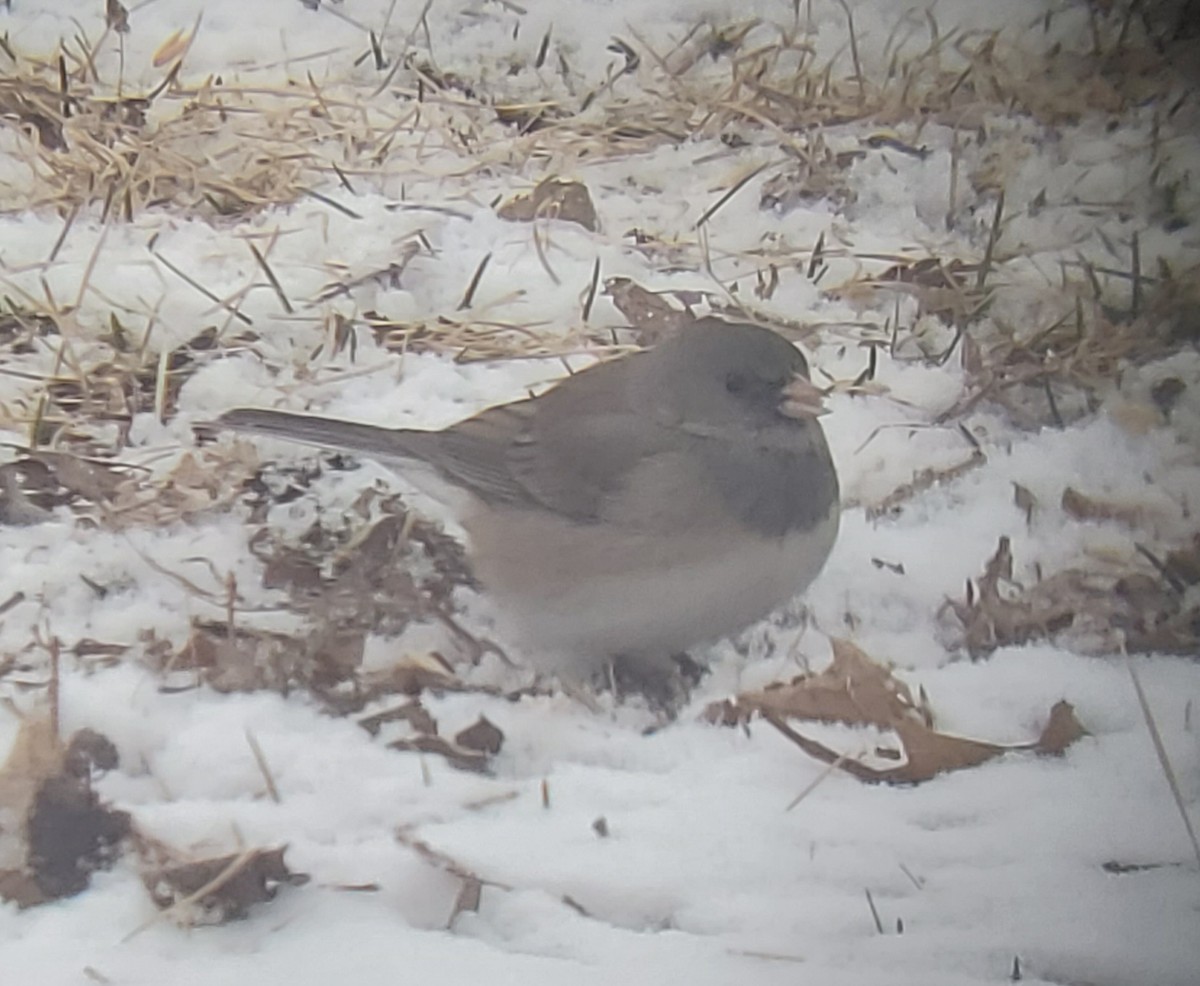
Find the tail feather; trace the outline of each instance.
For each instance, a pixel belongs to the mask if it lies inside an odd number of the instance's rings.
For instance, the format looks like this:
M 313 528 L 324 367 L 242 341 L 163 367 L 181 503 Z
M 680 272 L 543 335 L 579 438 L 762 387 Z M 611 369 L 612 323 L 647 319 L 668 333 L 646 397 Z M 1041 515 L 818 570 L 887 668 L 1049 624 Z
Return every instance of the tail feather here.
M 384 461 L 410 460 L 422 457 L 409 447 L 419 441 L 420 431 L 396 429 L 275 410 L 252 408 L 238 408 L 222 414 L 215 422 L 216 427 L 268 437 L 298 442 L 334 450 L 361 454 Z

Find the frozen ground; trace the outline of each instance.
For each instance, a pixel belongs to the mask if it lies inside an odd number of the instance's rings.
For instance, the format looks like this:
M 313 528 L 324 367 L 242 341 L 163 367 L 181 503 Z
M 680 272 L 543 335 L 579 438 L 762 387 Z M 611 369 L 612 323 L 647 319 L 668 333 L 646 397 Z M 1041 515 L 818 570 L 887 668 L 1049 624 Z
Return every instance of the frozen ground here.
M 286 844 L 286 864 L 312 880 L 219 927 L 157 921 L 132 850 L 76 896 L 26 909 L 0 904 L 0 982 L 79 983 L 562 983 L 940 983 L 1189 984 L 1200 980 L 1200 873 L 1110 620 L 969 656 L 944 601 L 972 593 L 1003 536 L 1015 559 L 1007 600 L 1070 568 L 1096 577 L 1098 612 L 1120 573 L 1159 579 L 1151 561 L 1190 550 L 1200 478 L 1200 360 L 1195 351 L 1199 130 L 1189 67 L 1165 71 L 1144 36 L 1178 16 L 1170 5 L 1104 13 L 1085 4 L 945 2 L 909 11 L 883 0 L 853 3 L 853 44 L 841 3 L 401 2 L 243 4 L 160 0 L 131 8 L 127 34 L 106 29 L 96 5 L 16 0 L 0 12 L 0 297 L 0 404 L 0 467 L 36 432 L 42 444 L 132 467 L 110 488 L 107 471 L 47 481 L 29 503 L 6 482 L 0 518 L 0 754 L 47 705 L 51 640 L 59 641 L 62 733 L 89 726 L 113 740 L 122 763 L 96 781 L 99 793 L 181 857 L 197 859 Z M 847 501 L 838 546 L 805 605 L 710 651 L 711 673 L 677 721 L 649 736 L 646 709 L 544 694 L 513 701 L 477 690 L 422 697 L 446 736 L 486 715 L 505 735 L 486 775 L 457 770 L 439 755 L 391 750 L 354 720 L 402 702 L 392 694 L 347 717 L 303 686 L 217 690 L 189 665 L 196 627 L 221 623 L 234 585 L 240 626 L 298 641 L 313 627 L 285 587 L 263 588 L 262 523 L 278 549 L 321 529 L 338 551 L 404 482 L 369 462 L 355 469 L 282 444 L 197 446 L 191 426 L 237 404 L 279 405 L 435 428 L 586 365 L 628 320 L 602 292 L 584 309 L 595 265 L 649 289 L 779 325 L 801 341 L 831 394 L 825 422 Z M 708 703 L 823 664 L 831 636 L 847 637 L 928 697 L 942 731 L 1008 744 L 1034 739 L 1054 702 L 1066 698 L 1089 733 L 1058 759 L 1020 752 L 913 787 L 869 786 L 810 758 L 764 723 L 728 730 L 699 721 Z M 1200 797 L 1195 624 L 1181 645 L 1132 655 L 1188 811 Z M 554 174 L 584 183 L 596 204 L 598 231 L 564 221 L 508 222 L 493 207 Z M 432 649 L 461 662 L 446 634 L 424 625 L 370 637 L 353 675 L 377 676 Z M 462 679 L 511 689 L 527 679 L 488 656 Z M 487 632 L 487 602 L 458 587 L 452 604 L 469 629 Z M 144 109 L 93 101 L 155 91 L 182 56 L 175 80 Z M 12 865 L 19 825 L 0 807 L 0 869 Z M 1182 580 L 1170 605 L 1195 621 L 1197 584 Z M 255 512 L 238 489 L 259 467 L 270 460 Z M 58 51 L 79 106 L 63 118 Z M 951 274 L 920 276 L 929 257 Z

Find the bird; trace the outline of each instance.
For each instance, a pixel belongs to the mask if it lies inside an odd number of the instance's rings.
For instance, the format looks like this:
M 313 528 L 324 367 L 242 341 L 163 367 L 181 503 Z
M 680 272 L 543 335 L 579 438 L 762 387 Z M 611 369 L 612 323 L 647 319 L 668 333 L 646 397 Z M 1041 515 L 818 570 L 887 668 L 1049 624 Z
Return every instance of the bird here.
M 400 429 L 273 409 L 235 408 L 217 417 L 214 427 L 313 445 L 374 459 L 451 503 L 465 532 L 475 574 L 534 667 L 576 682 L 600 675 L 616 661 L 650 693 L 669 673 L 671 659 L 701 644 L 735 634 L 800 595 L 820 572 L 835 542 L 839 520 L 839 483 L 821 421 L 824 394 L 810 381 L 807 362 L 797 347 L 772 329 L 705 316 L 651 346 L 571 374 L 544 393 L 495 406 L 441 430 Z

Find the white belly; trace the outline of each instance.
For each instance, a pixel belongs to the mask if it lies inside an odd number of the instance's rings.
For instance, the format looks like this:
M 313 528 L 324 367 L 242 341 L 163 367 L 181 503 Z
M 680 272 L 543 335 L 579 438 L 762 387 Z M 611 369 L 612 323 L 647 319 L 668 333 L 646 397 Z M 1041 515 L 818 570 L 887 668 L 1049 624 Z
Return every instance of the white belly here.
M 480 578 L 529 650 L 530 659 L 549 670 L 587 676 L 615 655 L 669 656 L 699 643 L 740 631 L 800 594 L 817 575 L 836 539 L 837 512 L 815 529 L 774 539 L 720 538 L 696 531 L 682 541 L 626 538 L 600 534 L 598 528 L 565 526 L 550 537 L 539 527 L 540 550 L 530 551 L 532 531 L 523 531 L 519 516 L 482 536 L 471 530 L 478 553 Z M 554 543 L 558 550 L 545 551 L 546 542 Z

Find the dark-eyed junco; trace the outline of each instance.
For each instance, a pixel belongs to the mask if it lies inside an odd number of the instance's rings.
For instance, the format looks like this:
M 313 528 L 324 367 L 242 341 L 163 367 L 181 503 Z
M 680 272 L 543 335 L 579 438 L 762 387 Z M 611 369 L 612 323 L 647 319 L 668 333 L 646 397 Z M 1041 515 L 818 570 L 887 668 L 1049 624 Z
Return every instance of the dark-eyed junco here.
M 700 642 L 738 631 L 799 594 L 819 572 L 836 538 L 840 488 L 819 420 L 821 394 L 808 380 L 806 360 L 792 344 L 769 329 L 706 318 L 680 330 L 653 348 L 579 371 L 542 395 L 489 409 L 441 431 L 395 429 L 273 410 L 235 409 L 219 417 L 217 426 L 362 454 L 409 474 L 413 467 L 429 466 L 442 483 L 466 494 L 461 516 L 479 578 L 527 643 L 534 662 L 571 677 L 586 677 L 612 658 L 651 676 L 670 656 Z

